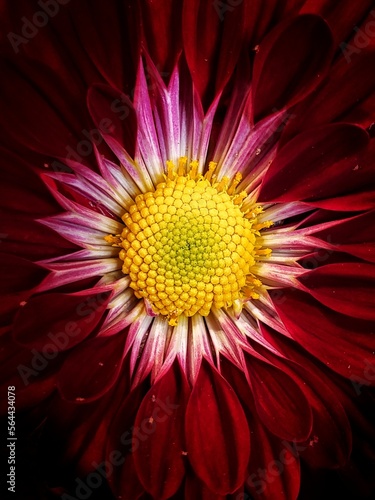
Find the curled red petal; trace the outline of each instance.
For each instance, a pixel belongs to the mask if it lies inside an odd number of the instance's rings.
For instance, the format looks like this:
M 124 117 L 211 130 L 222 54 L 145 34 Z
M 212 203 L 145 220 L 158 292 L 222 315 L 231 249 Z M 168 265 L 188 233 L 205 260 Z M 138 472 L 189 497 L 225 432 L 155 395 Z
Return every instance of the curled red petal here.
M 339 394 L 333 390 L 327 383 L 327 375 L 320 370 L 318 364 L 314 364 L 308 356 L 300 350 L 296 344 L 287 341 L 263 324 L 261 330 L 266 339 L 275 344 L 280 351 L 284 353 L 288 360 L 277 358 L 267 350 L 263 350 L 265 356 L 296 381 L 303 390 L 313 412 L 312 429 L 309 439 L 301 445 L 293 442 L 301 455 L 314 467 L 335 467 L 345 465 L 349 457 L 352 443 L 350 425 Z
M 220 495 L 225 495 L 236 491 L 243 483 L 250 450 L 250 437 L 246 419 L 241 405 L 235 394 L 234 390 L 208 362 L 203 361 L 188 404 L 186 416 L 186 442 L 189 459 L 196 473 L 209 489 Z
M 333 52 L 332 37 L 328 27 L 321 17 L 310 15 L 303 15 L 295 18 L 279 26 L 269 33 L 260 44 L 254 63 L 253 79 L 254 83 L 253 93 L 254 117 L 256 121 L 275 111 L 287 106 L 292 106 L 311 93 L 322 80 L 329 67 Z
M 13 333 L 14 339 L 22 345 L 48 352 L 47 356 L 56 357 L 57 352 L 68 349 L 79 343 L 93 331 L 101 319 L 108 303 L 110 293 L 93 291 L 73 294 L 53 293 L 32 297 L 19 311 L 15 319 Z
M 348 317 L 334 312 L 320 304 L 306 293 L 295 290 L 284 289 L 281 296 L 274 297 L 274 305 L 280 317 L 293 338 L 308 351 L 334 371 L 348 378 L 363 375 L 364 365 L 364 360 L 372 357 L 373 345 L 373 322 Z M 352 291 L 349 292 L 351 300 L 356 301 Z
M 328 2 L 324 0 L 308 0 L 304 1 L 300 11 L 302 13 L 316 13 L 322 15 L 327 21 L 333 32 L 337 43 L 342 42 L 347 39 L 348 35 L 352 31 L 354 26 L 358 26 L 360 23 L 362 18 L 371 7 L 373 4 L 372 0 L 366 0 L 359 2 L 353 2 L 350 0 L 335 0 Z
M 345 252 L 367 261 L 375 263 L 375 235 L 373 229 L 375 226 L 375 210 L 352 217 L 327 228 L 316 231 L 314 235 L 325 241 L 332 246 L 333 249 Z
M 254 442 L 248 468 L 248 474 L 245 484 L 245 488 L 256 498 L 260 500 L 276 499 L 295 500 L 297 499 L 300 486 L 300 473 L 299 450 L 302 447 L 295 442 L 281 441 L 268 432 L 257 419 L 253 418 L 250 424 L 254 430 L 253 437 Z
M 247 367 L 249 371 L 250 379 L 254 396 L 255 406 L 261 421 L 272 433 L 283 439 L 302 441 L 306 439 L 310 434 L 312 423 L 312 413 L 308 402 L 302 391 L 289 375 L 288 375 L 274 366 L 261 361 L 255 358 L 248 358 Z
M 350 60 L 343 59 L 333 66 L 325 83 L 303 108 L 296 110 L 295 116 L 286 125 L 281 141 L 285 143 L 288 139 L 304 130 L 315 128 L 321 125 L 335 121 L 343 121 L 368 127 L 374 120 L 373 113 L 373 91 L 375 83 L 375 75 L 367 70 L 375 64 L 375 56 L 373 52 L 369 54 L 361 52 L 358 56 Z
M 235 7 L 228 5 L 224 2 L 207 2 L 200 0 L 184 0 L 182 28 L 184 49 L 187 61 L 195 84 L 201 96 L 207 96 L 207 92 L 218 94 L 224 87 L 232 73 L 240 53 L 245 26 L 244 17 L 245 2 L 239 2 Z
M 182 6 L 183 2 L 176 2 L 173 0 L 158 0 L 151 2 L 140 2 L 140 7 L 142 15 L 142 33 L 143 43 L 158 69 L 163 77 L 169 80 L 178 55 L 182 48 L 181 24 Z
M 271 201 L 286 202 L 300 200 L 313 200 L 334 197 L 352 190 L 357 185 L 362 183 L 368 170 L 358 168 L 359 154 L 368 143 L 368 135 L 362 128 L 347 124 L 332 124 L 300 134 L 282 148 L 268 170 L 264 179 L 258 201 Z

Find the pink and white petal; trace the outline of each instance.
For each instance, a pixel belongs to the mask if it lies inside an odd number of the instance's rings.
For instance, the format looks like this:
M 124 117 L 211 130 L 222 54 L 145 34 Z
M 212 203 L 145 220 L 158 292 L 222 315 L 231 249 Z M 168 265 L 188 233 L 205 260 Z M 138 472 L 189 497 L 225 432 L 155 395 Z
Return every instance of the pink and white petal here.
M 61 176 L 60 179 L 63 183 L 65 178 L 67 178 L 67 183 L 73 186 L 75 186 L 86 194 L 90 194 L 90 198 L 95 200 L 97 198 L 111 211 L 115 214 L 122 214 L 126 205 L 123 199 L 111 185 L 111 184 L 100 175 L 80 163 L 65 160 L 66 164 L 76 173 L 75 182 L 66 174 Z M 59 179 L 56 175 L 50 174 L 50 176 Z
M 187 365 L 189 368 L 188 372 L 190 376 L 189 381 L 191 384 L 195 384 L 201 364 L 203 356 L 213 364 L 214 364 L 211 347 L 209 339 L 209 333 L 204 318 L 197 314 L 190 319 L 191 323 L 191 327 L 189 333 L 189 348 L 187 352 Z
M 96 159 L 102 176 L 117 194 L 118 198 L 125 207 L 129 207 L 134 201 L 135 196 L 141 192 L 135 181 L 135 179 L 126 170 L 124 166 L 119 167 L 119 166 L 113 163 L 100 154 L 96 147 L 95 148 Z M 144 180 L 139 179 L 140 186 Z
M 97 276 L 99 277 L 106 273 L 121 269 L 121 261 L 117 258 L 105 258 L 101 259 L 83 261 L 61 262 L 44 264 L 43 266 L 51 271 L 51 272 L 37 288 L 38 293 L 67 284 Z
M 160 146 L 159 141 L 164 141 L 169 138 L 158 137 L 154 119 L 151 101 L 149 93 L 149 87 L 147 83 L 144 67 L 142 61 L 141 62 L 138 69 L 137 80 L 134 97 L 134 107 L 137 113 L 138 119 L 137 145 L 135 161 L 144 167 L 152 182 L 155 186 L 160 181 L 161 175 L 161 169 L 164 164 L 161 151 L 166 148 Z M 150 190 L 152 185 L 147 188 Z M 151 183 L 147 180 L 148 185 Z
M 109 217 L 105 216 L 78 203 L 69 199 L 58 191 L 54 182 L 51 178 L 44 177 L 46 184 L 56 199 L 65 210 L 74 214 L 76 218 L 77 223 L 87 227 L 94 227 L 108 234 L 120 234 L 124 225 Z
M 274 286 L 278 287 L 289 286 L 301 288 L 301 286 L 297 278 L 306 271 L 302 267 L 282 265 L 280 264 L 271 264 L 268 262 L 262 262 L 258 261 L 252 268 L 252 272 L 261 279 L 264 285 Z
M 52 229 L 69 241 L 70 241 L 81 247 L 91 250 L 101 250 L 99 251 L 109 250 L 108 254 L 110 257 L 112 248 L 104 239 L 109 234 L 107 233 L 87 226 L 90 224 L 87 220 L 86 227 L 78 224 L 79 218 L 74 214 L 68 212 L 63 214 L 39 220 L 40 223 Z
M 229 103 L 223 123 L 221 124 L 213 155 L 214 160 L 221 164 L 221 159 L 225 157 L 231 144 L 232 144 L 240 122 L 244 115 L 251 116 L 251 113 L 247 107 L 251 106 L 252 101 L 249 97 L 251 90 L 249 83 L 251 80 L 251 71 L 249 62 L 246 58 L 239 66 L 236 71 L 235 80 L 231 94 Z
M 270 158 L 265 161 L 264 156 L 271 154 L 271 158 L 275 157 L 276 151 L 272 152 L 283 127 L 288 116 L 286 110 L 280 110 L 267 117 L 255 126 L 251 122 L 251 118 L 248 112 L 243 114 L 226 156 L 221 158 L 218 167 L 221 175 L 232 177 L 238 172 L 241 172 L 243 176 L 243 186 L 247 186 L 253 179 L 256 175 L 258 170 L 264 175 Z M 248 102 L 245 106 L 250 107 Z
M 101 250 L 96 250 L 84 249 L 71 253 L 52 258 L 39 261 L 38 262 L 40 265 L 47 266 L 51 264 L 62 262 L 83 261 L 88 261 L 96 258 L 107 258 L 113 255 L 108 253 L 108 247 L 106 247 L 103 252 L 104 253 L 103 257 L 101 254 Z M 103 283 L 103 285 L 111 284 L 113 287 L 113 279 L 107 283 Z M 117 252 L 115 255 L 117 256 Z
M 199 159 L 199 145 L 203 127 L 204 113 L 202 105 L 198 94 L 191 81 L 191 77 L 184 65 L 183 65 L 180 69 L 180 93 L 181 99 L 180 106 L 180 148 L 181 156 L 185 156 L 191 160 Z
M 287 335 L 285 328 L 277 316 L 275 311 L 270 312 L 269 308 L 261 307 L 263 304 L 258 304 L 259 307 L 254 306 L 252 301 L 248 301 L 244 304 L 244 308 L 239 318 L 230 318 L 235 327 L 238 332 L 242 332 L 247 337 L 254 341 L 258 344 L 265 347 L 276 355 L 281 355 L 264 337 L 259 327 L 259 322 L 262 322 L 273 327 L 275 330 Z M 257 351 L 253 349 L 250 350 L 248 345 L 244 350 L 254 356 L 257 356 Z M 223 322 L 224 326 L 227 322 Z M 262 359 L 262 358 L 259 354 L 259 358 Z
M 107 194 L 110 189 L 108 185 L 105 192 L 98 189 L 90 182 L 88 182 L 84 179 L 74 174 L 66 173 L 47 173 L 45 175 L 56 181 L 59 187 L 68 191 L 76 193 L 77 196 L 85 198 L 88 202 L 89 206 L 103 206 L 113 218 L 113 214 L 120 215 L 124 212 L 123 208 L 116 203 L 114 199 Z
M 124 330 L 135 321 L 139 319 L 140 316 L 144 314 L 144 306 L 141 301 L 134 300 L 134 295 L 132 291 L 128 292 L 123 305 L 123 308 L 110 308 L 100 332 L 97 336 L 104 337 L 111 336 L 116 334 L 120 331 Z M 112 306 L 112 300 L 109 305 Z
M 181 155 L 179 140 L 180 140 L 180 98 L 179 94 L 180 84 L 179 74 L 177 64 L 175 67 L 170 78 L 168 88 L 166 86 L 157 70 L 149 57 L 145 53 L 146 68 L 148 73 L 151 104 L 156 131 L 159 142 L 162 163 L 159 167 L 159 171 L 164 164 L 165 166 L 167 159 L 177 164 L 178 159 Z
M 169 337 L 166 342 L 167 346 L 164 362 L 160 372 L 159 371 L 158 377 L 160 377 L 167 371 L 174 361 L 177 358 L 181 367 L 186 371 L 187 364 L 188 342 L 189 324 L 189 320 L 190 319 L 183 315 L 179 317 L 177 325 L 171 330 L 169 330 Z
M 245 362 L 242 348 L 246 348 L 246 343 L 244 337 L 239 332 L 235 332 L 234 335 L 228 335 L 228 330 L 231 326 L 229 318 L 225 318 L 224 314 L 220 311 L 214 311 L 205 319 L 208 329 L 211 343 L 216 355 L 217 362 L 217 366 L 220 372 L 220 355 L 224 356 L 234 364 L 234 365 L 243 370 L 245 369 Z
M 264 212 L 257 217 L 259 222 L 264 222 L 270 220 L 272 220 L 276 226 L 284 222 L 284 220 L 310 211 L 313 209 L 305 203 L 301 202 L 288 202 L 290 203 L 274 204 L 266 205 Z M 279 230 L 284 231 L 283 227 L 280 227 Z M 289 231 L 288 227 L 285 231 Z
M 153 318 L 145 314 L 145 307 L 141 301 L 142 307 L 142 311 L 131 325 L 128 331 L 124 351 L 124 355 L 127 355 L 131 350 L 130 361 L 130 371 L 131 375 L 133 375 L 137 360 L 137 357 L 143 341 L 147 338 L 150 328 L 152 324 Z
M 203 173 L 204 168 L 208 159 L 207 154 L 211 138 L 211 134 L 216 111 L 220 100 L 221 94 L 218 94 L 213 101 L 204 117 L 202 124 L 201 133 L 197 155 L 198 155 L 195 159 L 199 160 L 198 172 Z
M 133 389 L 143 381 L 152 371 L 153 373 L 153 380 L 158 374 L 158 372 L 163 365 L 165 347 L 169 330 L 168 322 L 161 316 L 156 316 L 153 320 L 146 338 L 141 339 L 142 343 L 140 345 L 136 340 L 133 347 L 131 358 L 131 365 L 133 373 L 132 387 Z

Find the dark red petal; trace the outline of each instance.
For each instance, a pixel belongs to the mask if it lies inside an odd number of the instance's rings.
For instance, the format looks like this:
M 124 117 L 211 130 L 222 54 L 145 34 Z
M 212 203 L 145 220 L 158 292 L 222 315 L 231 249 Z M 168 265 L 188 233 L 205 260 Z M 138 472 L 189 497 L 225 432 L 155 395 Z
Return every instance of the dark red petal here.
M 250 379 L 254 396 L 255 406 L 261 421 L 272 433 L 283 439 L 302 441 L 306 439 L 310 434 L 312 423 L 312 416 L 310 407 L 302 391 L 292 378 L 274 366 L 263 362 L 255 358 L 248 358 L 247 367 L 249 371 Z
M 183 452 L 185 452 L 184 423 L 186 406 L 190 391 L 186 378 L 179 366 L 175 365 L 159 380 L 154 383 L 150 390 L 145 396 L 137 414 L 133 434 L 134 439 L 138 439 L 139 444 L 136 448 L 133 455 L 138 476 L 146 490 L 155 498 L 166 500 L 177 491 L 183 479 L 185 472 L 185 461 Z
M 109 479 L 123 461 L 122 453 L 116 452 L 116 464 L 111 455 L 105 458 L 105 449 L 108 439 L 108 429 L 123 399 L 126 382 L 125 376 L 120 378 L 119 383 L 108 393 L 103 397 L 92 403 L 78 405 L 61 399 L 58 394 L 50 401 L 49 407 L 44 410 L 48 416 L 43 431 L 45 438 L 45 447 L 40 450 L 44 453 L 53 473 L 59 475 L 59 468 L 63 474 L 67 466 L 74 466 L 78 475 L 83 479 L 97 468 L 103 476 L 107 473 Z M 118 447 L 111 449 L 117 451 Z
M 342 211 L 347 212 L 371 210 L 375 208 L 375 184 L 369 184 L 363 189 L 357 191 L 359 192 L 325 200 L 309 201 L 309 205 L 320 208 L 333 211 Z
M 373 293 L 375 282 L 375 266 L 364 263 L 337 263 L 323 266 L 308 272 L 300 277 L 299 280 L 313 297 L 334 310 L 360 319 L 375 320 L 375 298 Z
M 110 457 L 117 453 L 119 464 L 115 467 L 112 475 L 108 478 L 111 488 L 117 496 L 123 496 L 124 499 L 131 498 L 138 499 L 144 492 L 144 488 L 139 479 L 135 468 L 134 457 L 134 453 L 140 444 L 140 437 L 133 436 L 134 422 L 139 408 L 148 389 L 144 383 L 135 388 L 124 400 L 116 414 L 107 433 L 106 460 L 114 462 Z M 126 370 L 124 370 L 124 377 L 128 378 L 126 374 Z
M 282 352 L 287 357 L 288 361 L 277 358 L 267 350 L 261 350 L 267 358 L 296 381 L 303 390 L 313 412 L 312 430 L 310 437 L 307 442 L 297 446 L 301 455 L 314 467 L 335 467 L 344 465 L 349 457 L 351 446 L 351 429 L 348 419 L 338 395 L 326 384 L 326 376 L 322 373 L 317 364 L 313 364 L 305 352 L 301 353 L 295 346 L 288 343 L 265 325 L 261 325 L 262 334 Z
M 224 87 L 232 73 L 240 53 L 245 28 L 244 23 L 244 2 L 240 2 L 235 8 L 224 2 L 207 2 L 200 0 L 185 0 L 183 8 L 183 18 L 182 22 L 183 42 L 187 61 L 195 84 L 201 96 L 207 97 L 207 92 L 218 94 Z
M 189 499 L 212 500 L 227 500 L 228 496 L 226 494 L 225 496 L 219 495 L 211 491 L 193 474 L 189 474 L 186 478 L 185 483 L 185 497 L 183 498 Z
M 375 262 L 375 233 L 373 229 L 375 226 L 375 211 L 371 211 L 345 220 L 335 225 L 329 227 L 325 229 L 316 231 L 314 235 L 327 242 L 339 251 L 345 252 L 370 262 Z
M 32 261 L 42 260 L 63 255 L 72 251 L 78 248 L 74 244 L 69 242 L 56 233 L 40 223 L 32 219 L 27 215 L 12 214 L 11 216 L 0 217 L 0 239 L 0 248 L 5 253 L 23 258 L 25 256 Z M 17 274 L 17 267 L 13 267 L 13 272 Z M 27 278 L 24 282 L 27 283 Z
M 58 380 L 58 387 L 64 399 L 77 402 L 84 401 L 90 401 L 99 398 L 110 389 L 116 381 L 121 368 L 122 356 L 124 343 L 126 339 L 121 331 L 120 334 L 108 337 L 101 337 L 92 339 L 79 346 L 68 356 L 59 373 Z M 81 360 L 85 360 L 84 364 Z
M 368 136 L 364 130 L 356 126 L 345 124 L 333 124 L 300 134 L 280 150 L 265 176 L 259 197 L 259 201 L 280 201 L 284 202 L 300 200 L 313 200 L 337 196 L 353 189 L 355 185 L 362 182 L 364 173 L 358 167 L 358 153 L 368 144 Z
M 130 454 L 125 456 L 125 460 L 120 472 L 121 474 L 119 481 L 120 486 L 114 491 L 119 491 L 121 495 L 124 499 L 129 498 L 136 500 L 144 498 L 144 488 L 138 477 L 134 461 L 134 454 Z
M 293 19 L 273 30 L 261 43 L 255 58 L 253 76 L 254 86 L 253 91 L 254 117 L 256 121 L 275 111 L 287 106 L 292 106 L 311 93 L 322 80 L 329 66 L 333 54 L 331 33 L 327 25 L 320 17 L 312 15 L 304 15 Z
M 101 141 L 101 135 L 105 136 L 109 135 L 115 138 L 125 149 L 130 156 L 134 158 L 137 127 L 137 121 L 133 105 L 128 97 L 124 94 L 106 85 L 98 84 L 93 86 L 89 89 L 87 97 L 88 107 L 94 122 L 97 128 L 94 134 L 92 134 L 94 142 L 98 145 Z
M 226 377 L 235 388 L 244 406 L 251 434 L 252 442 L 248 473 L 244 483 L 245 489 L 253 494 L 255 499 L 264 499 L 275 498 L 295 499 L 298 493 L 300 481 L 299 464 L 299 449 L 305 444 L 300 444 L 294 437 L 292 441 L 282 440 L 270 433 L 266 427 L 260 421 L 250 389 L 243 373 L 228 362 L 223 359 L 221 365 Z M 286 371 L 291 378 L 299 383 L 298 378 L 290 371 Z M 245 493 L 245 497 L 241 496 L 235 497 L 235 500 L 248 499 Z M 275 355 L 271 360 L 274 365 L 278 359 Z M 263 349 L 258 345 L 262 353 L 268 353 L 268 349 Z M 279 367 L 285 372 L 284 368 L 280 363 Z M 302 389 L 303 384 L 299 384 Z
M 282 290 L 282 301 L 279 297 L 274 299 L 274 305 L 280 317 L 293 338 L 309 352 L 331 369 L 348 378 L 354 375 L 359 376 L 363 374 L 364 359 L 370 355 L 373 350 L 373 322 L 351 318 L 334 312 L 321 305 L 305 293 L 295 290 Z M 355 295 L 351 292 L 351 299 L 355 302 Z
M 25 259 L 15 256 L 0 253 L 0 271 L 1 275 L 0 292 L 1 301 L 0 306 L 0 313 L 3 317 L 1 321 L 6 322 L 11 318 L 11 313 L 20 306 L 20 304 L 27 300 L 31 293 L 33 288 L 39 284 L 46 275 L 47 271 L 39 266 Z M 4 318 L 5 313 L 7 320 Z
M 109 83 L 129 92 L 134 84 L 135 73 L 139 58 L 140 48 L 140 21 L 137 3 L 132 0 L 124 0 L 120 2 L 112 2 L 104 4 L 100 2 L 93 2 L 89 0 L 83 0 L 78 4 L 73 1 L 70 5 L 74 28 L 80 39 L 79 45 L 83 47 L 93 65 Z
M 353 27 L 359 24 L 362 18 L 371 7 L 373 4 L 373 0 L 364 0 L 360 2 L 353 2 L 350 0 L 331 0 L 327 2 L 324 0 L 306 0 L 300 12 L 303 13 L 316 13 L 321 15 L 326 19 L 334 34 L 336 42 L 340 42 L 346 39 L 349 34 L 353 29 Z
M 17 411 L 37 405 L 43 400 L 48 398 L 55 389 L 56 379 L 56 372 L 59 366 L 59 362 L 55 360 L 48 361 L 39 359 L 35 353 L 21 347 L 12 340 L 9 327 L 6 330 L 1 332 L 0 337 L 1 346 L 0 351 L 0 363 L 1 367 L 0 378 L 0 390 L 5 393 L 9 386 L 16 386 L 16 397 Z M 0 404 L 0 413 L 5 414 L 7 410 L 7 398 L 2 398 Z M 44 369 L 48 366 L 48 370 Z
M 283 133 L 282 142 L 284 143 L 293 136 L 304 130 L 311 129 L 323 124 L 335 121 L 344 121 L 368 126 L 374 121 L 373 110 L 370 105 L 375 83 L 375 75 L 367 69 L 375 65 L 375 53 L 358 55 L 350 64 L 345 59 L 333 67 L 326 82 L 322 87 L 303 109 L 297 110 L 294 119 L 289 121 Z
M 248 468 L 248 475 L 245 483 L 245 487 L 256 499 L 263 500 L 273 499 L 278 500 L 296 500 L 297 498 L 300 486 L 300 471 L 299 456 L 298 449 L 302 446 L 293 442 L 281 441 L 270 434 L 261 424 L 256 418 L 252 418 L 250 424 L 253 431 L 252 438 L 254 442 Z
M 36 264 L 34 264 L 25 259 L 11 255 L 0 253 L 0 271 L 1 275 L 0 290 L 0 295 L 10 294 L 14 295 L 30 289 L 37 285 L 46 274 L 48 272 Z
M 49 101 L 47 96 L 23 75 L 19 75 L 13 68 L 6 67 L 2 69 L 3 76 L 0 83 L 0 88 L 3 98 L 3 118 L 7 123 L 7 133 L 21 145 L 38 152 L 52 156 L 57 155 L 63 157 L 67 154 L 67 149 L 72 139 L 72 133 L 79 134 L 79 130 L 85 125 L 77 119 L 78 123 L 74 123 L 74 128 L 69 124 L 65 123 L 62 111 L 53 107 Z
M 244 14 L 245 20 L 245 39 L 249 40 L 251 49 L 255 46 L 264 35 L 269 28 L 275 15 L 275 13 L 277 6 L 277 0 L 270 0 L 266 3 L 261 0 L 254 0 L 251 2 L 245 2 L 245 10 Z
M 14 323 L 14 337 L 16 341 L 23 345 L 50 353 L 46 356 L 55 357 L 58 351 L 69 349 L 80 342 L 92 332 L 101 319 L 109 300 L 109 292 L 98 293 L 94 288 L 92 291 L 73 294 L 53 293 L 32 297 L 18 313 Z
M 196 473 L 207 486 L 211 490 L 220 495 L 224 495 L 236 491 L 243 483 L 250 450 L 250 437 L 245 415 L 233 389 L 219 373 L 205 361 L 201 365 L 188 405 L 186 416 L 186 442 L 189 459 Z
M 172 71 L 182 47 L 182 42 L 181 29 L 182 23 L 181 19 L 182 11 L 182 2 L 176 2 L 173 0 L 157 0 L 150 2 L 140 2 L 140 6 L 142 14 L 142 31 L 143 43 L 157 68 L 161 72 L 161 76 L 168 80 L 171 75 Z

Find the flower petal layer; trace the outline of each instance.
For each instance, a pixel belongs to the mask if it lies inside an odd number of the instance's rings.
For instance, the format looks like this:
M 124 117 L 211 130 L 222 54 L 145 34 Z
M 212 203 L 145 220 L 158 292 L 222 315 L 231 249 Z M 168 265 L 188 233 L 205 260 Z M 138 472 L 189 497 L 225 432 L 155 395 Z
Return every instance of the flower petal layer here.
M 203 361 L 192 391 L 186 414 L 186 443 L 189 459 L 196 473 L 210 489 L 220 495 L 225 495 L 233 492 L 243 484 L 250 450 L 250 436 L 245 416 L 241 405 L 232 388 L 207 361 Z
M 139 441 L 139 445 L 134 453 L 135 466 L 139 477 L 146 490 L 155 498 L 165 500 L 171 497 L 178 489 L 183 479 L 185 473 L 184 452 L 185 448 L 184 439 L 184 419 L 186 406 L 190 391 L 185 376 L 179 366 L 175 365 L 162 377 L 154 383 L 151 389 L 145 396 L 136 416 L 135 429 L 140 429 L 145 436 Z
M 13 332 L 15 340 L 23 345 L 37 349 L 47 349 L 48 345 L 52 345 L 55 352 L 68 349 L 80 342 L 92 332 L 101 319 L 109 301 L 109 292 L 99 292 L 95 290 L 72 294 L 54 293 L 32 297 L 19 311 L 15 319 Z

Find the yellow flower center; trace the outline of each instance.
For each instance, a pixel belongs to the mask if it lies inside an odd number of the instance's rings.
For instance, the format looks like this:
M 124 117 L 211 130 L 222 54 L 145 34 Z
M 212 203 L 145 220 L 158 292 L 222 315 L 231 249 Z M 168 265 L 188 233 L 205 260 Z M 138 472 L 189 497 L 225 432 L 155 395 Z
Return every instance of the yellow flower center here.
M 238 309 L 243 298 L 259 298 L 258 293 L 254 290 L 262 284 L 251 273 L 257 253 L 268 254 L 269 250 L 260 250 L 257 240 L 260 227 L 269 227 L 271 223 L 257 224 L 256 216 L 262 211 L 256 206 L 245 213 L 241 208 L 246 193 L 235 194 L 235 190 L 241 179 L 239 173 L 228 188 L 229 179 L 225 178 L 219 183 L 212 180 L 216 164 L 211 162 L 205 176 L 197 174 L 197 162 L 191 162 L 189 171 L 185 175 L 186 159 L 181 157 L 177 174 L 172 163 L 167 163 L 168 171 L 164 181 L 158 184 L 155 190 L 137 196 L 134 204 L 122 218 L 126 226 L 117 241 L 122 248 L 119 255 L 123 262 L 122 273 L 129 274 L 136 297 L 147 300 L 155 314 L 166 315 L 171 325 L 175 325 L 179 316 L 208 315 L 212 307 L 219 308 L 233 306 Z

